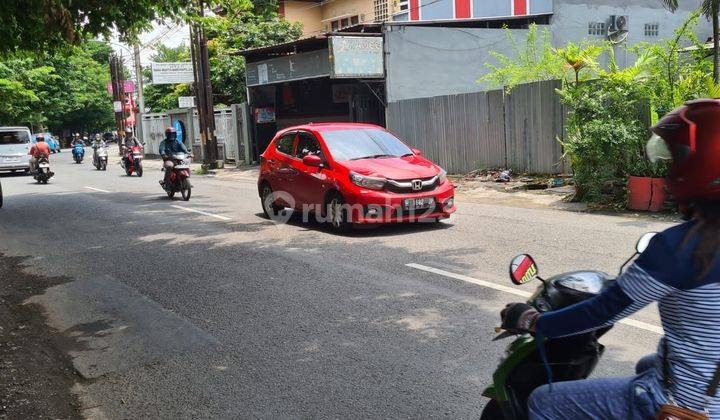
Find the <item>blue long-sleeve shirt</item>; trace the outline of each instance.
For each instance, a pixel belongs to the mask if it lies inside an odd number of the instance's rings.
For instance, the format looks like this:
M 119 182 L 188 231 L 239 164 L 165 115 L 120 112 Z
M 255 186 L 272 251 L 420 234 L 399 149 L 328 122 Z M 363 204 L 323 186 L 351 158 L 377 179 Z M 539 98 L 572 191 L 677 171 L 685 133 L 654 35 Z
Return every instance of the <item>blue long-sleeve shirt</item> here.
M 652 302 L 658 301 L 662 324 L 665 334 L 663 339 L 667 342 L 673 385 L 672 394 L 680 405 L 699 410 L 703 405 L 704 395 L 720 360 L 720 261 L 716 263 L 703 278 L 694 265 L 692 254 L 699 241 L 697 237 L 686 239 L 695 222 L 690 222 L 669 229 L 653 238 L 648 248 L 628 270 L 611 286 L 597 297 L 566 308 L 541 315 L 536 324 L 536 330 L 548 338 L 566 336 L 596 329 L 613 323 L 636 312 Z M 716 396 L 710 405 L 711 419 L 720 419 L 720 399 Z

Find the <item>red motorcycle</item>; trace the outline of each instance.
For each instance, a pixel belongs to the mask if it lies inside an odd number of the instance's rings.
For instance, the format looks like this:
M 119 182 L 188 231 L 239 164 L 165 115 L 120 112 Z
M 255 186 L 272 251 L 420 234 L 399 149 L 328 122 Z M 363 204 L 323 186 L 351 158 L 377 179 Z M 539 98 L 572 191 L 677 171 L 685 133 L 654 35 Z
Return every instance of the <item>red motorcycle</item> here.
M 128 176 L 132 176 L 133 173 L 137 173 L 138 177 L 142 177 L 143 173 L 142 160 L 144 157 L 142 153 L 143 149 L 138 146 L 134 146 L 129 150 L 125 147 L 125 155 L 122 161 L 122 165 L 125 171 Z
M 190 175 L 190 167 L 189 160 L 191 156 L 183 153 L 171 155 L 170 160 L 172 161 L 173 165 L 171 172 L 167 178 L 167 181 L 161 181 L 161 185 L 166 192 L 169 198 L 173 198 L 177 192 L 180 192 L 184 201 L 188 201 L 190 199 L 192 186 L 189 181 Z M 169 169 L 165 168 L 163 169 L 166 171 Z

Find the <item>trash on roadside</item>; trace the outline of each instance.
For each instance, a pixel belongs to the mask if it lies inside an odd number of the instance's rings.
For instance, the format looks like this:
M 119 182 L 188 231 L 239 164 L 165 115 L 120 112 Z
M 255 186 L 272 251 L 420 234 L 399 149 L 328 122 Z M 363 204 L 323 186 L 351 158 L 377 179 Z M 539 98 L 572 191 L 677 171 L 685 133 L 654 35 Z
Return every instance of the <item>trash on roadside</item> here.
M 511 174 L 510 170 L 503 170 L 497 177 L 495 180 L 497 182 L 510 182 L 511 180 Z

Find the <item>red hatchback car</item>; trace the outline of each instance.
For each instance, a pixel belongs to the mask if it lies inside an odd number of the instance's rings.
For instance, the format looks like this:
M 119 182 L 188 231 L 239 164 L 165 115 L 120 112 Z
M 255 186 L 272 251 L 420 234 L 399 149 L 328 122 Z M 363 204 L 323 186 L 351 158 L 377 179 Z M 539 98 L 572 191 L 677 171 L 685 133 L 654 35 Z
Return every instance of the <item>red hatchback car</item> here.
M 445 219 L 455 211 L 453 184 L 447 179 L 446 172 L 383 128 L 375 125 L 348 123 L 323 123 L 292 127 L 278 132 L 261 157 L 261 165 L 258 187 L 265 214 L 274 218 L 285 206 L 303 212 L 304 217 L 313 214 L 336 230 L 345 230 L 353 224 L 370 224 Z

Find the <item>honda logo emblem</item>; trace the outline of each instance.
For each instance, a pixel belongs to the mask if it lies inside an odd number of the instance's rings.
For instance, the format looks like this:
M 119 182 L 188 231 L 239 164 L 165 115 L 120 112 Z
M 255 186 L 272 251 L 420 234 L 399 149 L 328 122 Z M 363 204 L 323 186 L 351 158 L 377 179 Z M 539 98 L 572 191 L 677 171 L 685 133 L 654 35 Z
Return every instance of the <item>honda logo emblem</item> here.
M 423 186 L 422 180 L 413 180 L 412 183 L 412 188 L 415 192 L 416 191 L 422 190 Z

